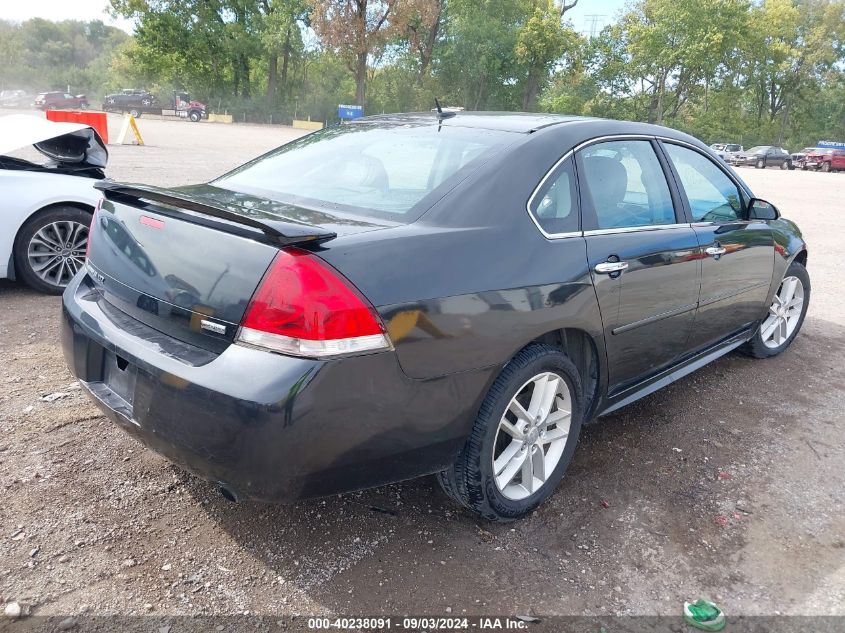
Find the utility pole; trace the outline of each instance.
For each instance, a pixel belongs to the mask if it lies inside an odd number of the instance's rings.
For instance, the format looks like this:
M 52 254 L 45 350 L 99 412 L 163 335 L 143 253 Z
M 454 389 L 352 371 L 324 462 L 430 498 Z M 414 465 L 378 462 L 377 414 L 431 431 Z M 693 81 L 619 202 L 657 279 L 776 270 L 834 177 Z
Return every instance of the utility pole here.
M 588 25 L 587 30 L 588 35 L 591 39 L 597 36 L 600 29 L 600 25 L 603 25 L 606 15 L 602 14 L 590 14 L 585 16 Z

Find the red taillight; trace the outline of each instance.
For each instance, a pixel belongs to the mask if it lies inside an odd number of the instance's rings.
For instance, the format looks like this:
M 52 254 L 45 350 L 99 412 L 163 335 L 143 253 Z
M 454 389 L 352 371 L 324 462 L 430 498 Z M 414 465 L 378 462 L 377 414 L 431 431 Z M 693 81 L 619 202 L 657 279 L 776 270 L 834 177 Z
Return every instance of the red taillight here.
M 331 356 L 390 348 L 390 343 L 380 319 L 373 307 L 344 277 L 317 256 L 299 249 L 289 248 L 278 253 L 251 300 L 241 324 L 238 336 L 239 341 L 293 355 L 315 357 Z

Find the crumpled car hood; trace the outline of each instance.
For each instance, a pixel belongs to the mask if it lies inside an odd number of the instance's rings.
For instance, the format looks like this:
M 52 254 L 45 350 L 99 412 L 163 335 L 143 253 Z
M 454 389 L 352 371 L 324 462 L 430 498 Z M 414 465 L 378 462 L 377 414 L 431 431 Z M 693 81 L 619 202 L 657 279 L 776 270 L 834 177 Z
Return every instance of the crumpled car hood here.
M 0 117 L 0 156 L 5 154 L 32 145 L 44 155 L 62 165 L 74 165 L 104 168 L 108 161 L 108 150 L 97 132 L 91 127 L 85 124 L 61 122 L 53 122 L 39 116 L 17 114 Z

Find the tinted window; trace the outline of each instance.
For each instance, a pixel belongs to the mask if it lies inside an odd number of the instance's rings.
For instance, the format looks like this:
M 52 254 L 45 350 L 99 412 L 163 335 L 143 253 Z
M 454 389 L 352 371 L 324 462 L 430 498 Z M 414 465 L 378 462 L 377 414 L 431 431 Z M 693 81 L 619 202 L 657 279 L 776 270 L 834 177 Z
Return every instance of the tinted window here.
M 727 175 L 705 156 L 685 147 L 667 143 L 664 146 L 680 178 L 682 187 L 689 203 L 693 221 L 706 221 L 721 222 L 737 220 L 741 216 L 742 206 L 740 191 Z
M 583 169 L 582 182 L 588 193 L 596 218 L 596 224 L 598 229 L 621 228 L 669 224 L 676 223 L 675 214 L 668 185 L 664 173 L 650 142 L 642 140 L 619 140 L 591 145 L 580 152 Z
M 532 213 L 544 231 L 551 234 L 567 233 L 579 230 L 579 220 L 577 208 L 575 201 L 575 178 L 571 157 L 563 163 L 551 177 L 547 179 L 532 199 L 530 208 Z
M 357 214 L 409 221 L 419 216 L 414 207 L 437 188 L 453 185 L 476 164 L 519 136 L 515 133 L 444 126 L 439 131 L 437 126 L 351 124 L 331 127 L 289 143 L 243 166 L 215 181 L 216 186 L 287 202 L 351 211 Z

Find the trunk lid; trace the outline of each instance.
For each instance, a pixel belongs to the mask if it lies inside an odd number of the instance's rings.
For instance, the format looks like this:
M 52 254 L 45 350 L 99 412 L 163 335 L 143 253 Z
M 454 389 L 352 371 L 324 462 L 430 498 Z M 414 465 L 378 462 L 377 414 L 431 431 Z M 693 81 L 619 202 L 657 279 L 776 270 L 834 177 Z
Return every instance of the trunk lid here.
M 386 228 L 393 224 L 360 220 L 294 206 L 206 185 L 167 189 L 103 181 L 96 185 L 106 195 L 91 233 L 87 268 L 95 286 L 109 305 L 153 328 L 182 341 L 216 352 L 222 352 L 232 341 L 252 295 L 279 249 L 285 246 L 318 244 L 342 235 Z

